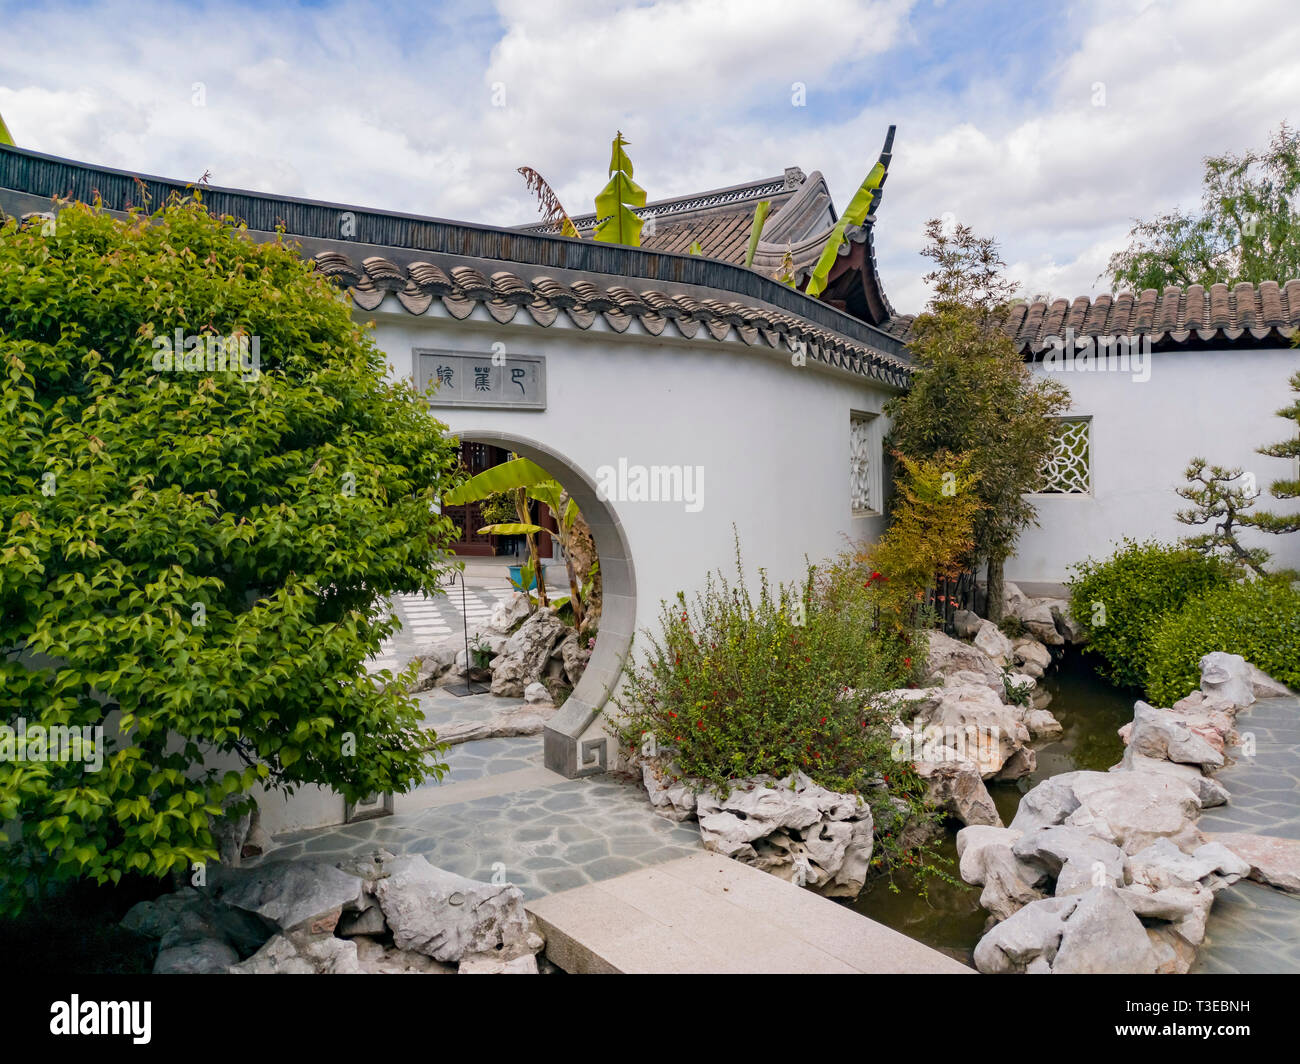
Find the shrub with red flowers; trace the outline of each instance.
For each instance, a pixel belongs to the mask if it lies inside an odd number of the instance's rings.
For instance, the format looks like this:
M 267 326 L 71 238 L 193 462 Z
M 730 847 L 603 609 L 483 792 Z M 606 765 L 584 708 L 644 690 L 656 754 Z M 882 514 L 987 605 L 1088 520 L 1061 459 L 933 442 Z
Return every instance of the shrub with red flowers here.
M 872 598 L 862 586 L 828 588 L 812 566 L 802 584 L 773 585 L 761 569 L 756 582 L 745 580 L 738 549 L 736 581 L 717 573 L 690 602 L 682 592 L 662 609 L 662 635 L 648 634 L 643 662 L 630 669 L 619 703 L 626 714 L 624 737 L 629 746 L 646 749 L 648 735 L 684 777 L 694 777 L 721 791 L 729 780 L 767 774 L 780 778 L 800 770 L 829 789 L 860 794 L 872 805 L 879 825 L 899 822 L 898 797 L 920 816 L 922 785 L 910 765 L 891 760 L 889 727 L 896 709 L 879 693 L 915 682 L 911 659 L 924 660 L 924 646 L 875 621 Z

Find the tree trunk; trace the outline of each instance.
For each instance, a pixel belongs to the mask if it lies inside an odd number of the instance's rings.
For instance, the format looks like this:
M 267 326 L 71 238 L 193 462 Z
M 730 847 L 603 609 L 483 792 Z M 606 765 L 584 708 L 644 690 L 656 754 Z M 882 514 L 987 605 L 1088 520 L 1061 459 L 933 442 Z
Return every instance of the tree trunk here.
M 987 619 L 999 625 L 1003 619 L 1004 611 L 1005 580 L 1004 576 L 1005 558 L 998 556 L 990 556 L 987 565 L 987 590 L 986 613 Z

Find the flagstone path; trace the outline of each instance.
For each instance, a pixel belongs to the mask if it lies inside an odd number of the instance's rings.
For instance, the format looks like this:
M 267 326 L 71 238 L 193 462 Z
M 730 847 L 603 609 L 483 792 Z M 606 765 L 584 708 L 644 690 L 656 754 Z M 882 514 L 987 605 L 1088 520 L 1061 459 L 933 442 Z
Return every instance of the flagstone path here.
M 1246 758 L 1238 748 L 1228 751 L 1235 761 L 1214 775 L 1230 792 L 1229 804 L 1204 812 L 1197 826 L 1206 833 L 1241 832 L 1300 840 L 1300 698 L 1261 699 L 1237 717 L 1237 731 L 1241 736 L 1254 735 L 1256 755 Z M 1219 892 L 1208 920 L 1206 937 L 1191 972 L 1195 973 L 1300 973 L 1300 898 L 1258 883 L 1244 880 Z

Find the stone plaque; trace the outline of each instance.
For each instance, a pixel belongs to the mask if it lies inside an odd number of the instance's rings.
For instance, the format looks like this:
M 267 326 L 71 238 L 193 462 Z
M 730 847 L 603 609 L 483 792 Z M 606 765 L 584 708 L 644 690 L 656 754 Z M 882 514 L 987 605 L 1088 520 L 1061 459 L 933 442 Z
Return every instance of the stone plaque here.
M 433 351 L 416 349 L 417 384 L 433 407 L 487 407 L 541 410 L 546 408 L 545 357 L 493 353 L 490 349 L 478 353 Z

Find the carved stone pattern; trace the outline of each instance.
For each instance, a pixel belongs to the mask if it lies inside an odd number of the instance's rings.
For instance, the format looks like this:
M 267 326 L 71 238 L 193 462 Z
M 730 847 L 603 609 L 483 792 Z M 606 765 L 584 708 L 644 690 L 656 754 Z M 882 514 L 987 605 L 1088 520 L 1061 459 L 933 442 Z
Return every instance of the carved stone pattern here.
M 850 449 L 850 492 L 852 511 L 857 512 L 878 511 L 874 475 L 875 469 L 873 418 L 853 416 L 851 424 Z
M 1038 492 L 1043 493 L 1086 494 L 1091 492 L 1090 473 L 1090 418 L 1075 418 L 1059 420 L 1054 448 L 1041 470 L 1042 480 Z

